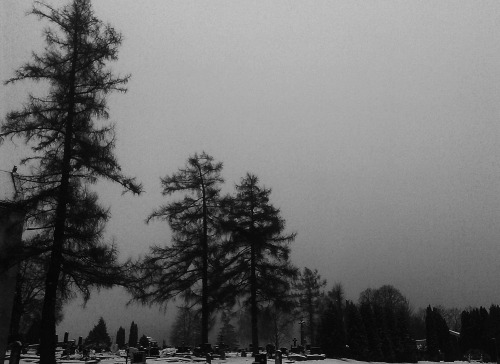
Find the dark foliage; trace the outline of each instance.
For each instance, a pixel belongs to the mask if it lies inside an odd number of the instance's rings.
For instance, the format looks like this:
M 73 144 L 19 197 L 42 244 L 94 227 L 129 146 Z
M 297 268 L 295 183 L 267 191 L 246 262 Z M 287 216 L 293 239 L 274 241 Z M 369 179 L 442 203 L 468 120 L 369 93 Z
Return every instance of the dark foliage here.
M 13 309 L 11 319 L 10 334 L 11 340 L 18 340 L 29 343 L 39 343 L 42 310 L 44 293 L 44 280 L 46 273 L 46 268 L 47 264 L 41 256 L 36 256 L 29 259 L 23 260 L 20 264 L 17 278 Z M 59 296 L 57 300 L 56 311 L 56 324 L 63 320 L 63 313 L 62 308 L 64 299 Z
M 379 362 L 384 360 L 384 356 L 382 350 L 382 341 L 380 336 L 380 332 L 376 323 L 372 305 L 368 301 L 364 301 L 359 304 L 359 309 L 362 320 L 365 327 L 368 343 L 368 349 L 370 361 L 375 361 Z
M 500 308 L 496 305 L 491 305 L 489 312 L 483 307 L 470 309 L 462 312 L 461 323 L 461 332 L 459 344 L 462 355 L 466 358 L 477 360 L 482 358 L 484 361 L 495 360 L 497 359 L 499 341 L 500 339 Z
M 373 303 L 373 309 L 375 320 L 376 326 L 378 330 L 381 341 L 381 347 L 384 359 L 385 362 L 391 363 L 395 362 L 394 344 L 392 340 L 392 334 L 389 330 L 388 320 L 389 321 L 391 317 L 387 317 L 386 314 L 387 311 L 378 303 Z
M 305 267 L 299 276 L 295 287 L 298 297 L 300 310 L 300 314 L 307 319 L 307 333 L 308 341 L 312 346 L 316 346 L 317 319 L 318 321 L 319 311 L 324 294 L 323 289 L 326 285 L 326 280 L 322 279 L 317 270 L 312 270 L 306 267 Z
M 406 310 L 401 310 L 396 313 L 396 322 L 394 334 L 394 339 L 397 343 L 396 356 L 396 362 L 409 362 L 413 363 L 418 361 L 418 357 L 415 339 L 411 336 L 411 317 Z
M 117 332 L 116 337 L 116 344 L 118 345 L 119 349 L 121 349 L 125 348 L 126 342 L 126 335 L 125 330 L 121 325 Z
M 426 310 L 421 308 L 416 312 L 412 313 L 410 317 L 410 333 L 411 337 L 416 338 L 414 339 L 420 340 L 424 339 L 426 336 L 426 323 L 425 325 Z
M 345 324 L 347 329 L 346 334 L 346 340 L 348 348 L 348 354 L 351 358 L 362 361 L 368 361 L 370 358 L 370 354 L 367 333 L 360 313 L 357 306 L 351 301 L 346 302 L 345 315 Z
M 336 304 L 333 300 L 327 299 L 320 319 L 320 323 L 318 329 L 318 342 L 323 350 L 327 357 L 334 358 L 346 357 L 347 353 L 347 343 L 343 318 L 343 311 L 340 306 Z
M 252 345 L 255 354 L 259 347 L 258 327 L 259 304 L 280 297 L 286 296 L 291 288 L 291 280 L 297 276 L 297 269 L 290 263 L 290 250 L 289 243 L 294 240 L 296 234 L 283 234 L 285 227 L 285 222 L 278 209 L 271 204 L 269 199 L 271 190 L 260 186 L 258 179 L 255 175 L 247 174 L 236 187 L 236 195 L 225 197 L 224 204 L 222 227 L 229 236 L 228 244 L 226 244 L 225 277 L 232 291 L 237 290 L 248 297 L 251 315 L 252 339 Z
M 182 346 L 195 347 L 200 344 L 201 323 L 199 310 L 196 310 L 186 301 L 184 305 L 178 308 L 177 316 L 173 325 L 170 336 L 170 343 L 177 347 Z
M 297 308 L 295 298 L 293 295 L 285 295 L 268 302 L 268 304 L 262 306 L 259 312 L 258 323 L 259 341 L 268 345 L 272 345 L 277 348 L 279 348 L 291 342 L 293 337 L 293 328 L 295 323 L 300 320 L 300 315 L 296 308 Z
M 106 324 L 103 318 L 101 317 L 98 322 L 90 332 L 84 342 L 85 347 L 88 348 L 97 349 L 101 351 L 105 350 L 109 350 L 111 343 L 111 339 L 108 333 L 107 334 L 107 329 Z
M 441 317 L 438 312 L 433 311 L 429 305 L 426 310 L 426 337 L 427 357 L 429 360 L 436 361 L 441 361 L 441 352 L 440 339 L 438 331 L 439 331 L 438 327 Z
M 128 345 L 130 347 L 137 347 L 138 343 L 139 336 L 138 335 L 138 328 L 137 324 L 133 321 L 132 321 L 129 332 L 129 336 Z
M 139 341 L 139 346 L 145 348 L 147 348 L 149 345 L 149 341 L 147 336 L 143 334 L 140 338 Z
M 415 343 L 410 334 L 410 326 L 411 310 L 407 299 L 395 288 L 389 285 L 385 285 L 376 290 L 368 289 L 361 293 L 359 302 L 361 315 L 364 321 L 370 350 L 371 361 L 402 362 L 416 362 L 417 360 Z
M 238 342 L 235 328 L 231 321 L 231 315 L 227 312 L 223 311 L 221 315 L 221 324 L 222 324 L 217 337 L 217 344 L 219 348 L 233 350 L 238 347 Z

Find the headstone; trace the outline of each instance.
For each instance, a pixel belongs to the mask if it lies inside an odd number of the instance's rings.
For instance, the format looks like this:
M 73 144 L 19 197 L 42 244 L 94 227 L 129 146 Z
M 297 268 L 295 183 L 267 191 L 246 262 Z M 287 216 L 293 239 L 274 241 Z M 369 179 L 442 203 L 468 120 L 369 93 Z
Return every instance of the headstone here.
M 140 351 L 136 348 L 130 348 L 129 352 L 130 362 L 131 364 L 135 364 L 139 363 L 140 364 L 145 364 L 146 362 L 146 355 L 144 351 Z
M 282 364 L 282 354 L 280 350 L 276 350 L 274 354 L 275 356 L 275 364 Z
M 275 346 L 272 344 L 267 344 L 266 347 L 266 352 L 269 357 L 272 358 L 274 355 L 275 350 Z
M 11 344 L 11 354 L 9 360 L 9 364 L 19 364 L 21 353 L 22 345 L 20 341 L 16 341 Z
M 267 354 L 263 353 L 265 354 L 255 354 L 255 360 L 254 360 L 253 364 L 267 364 Z
M 201 357 L 204 356 L 205 352 L 204 354 L 202 347 L 198 346 L 193 349 L 193 355 L 197 357 Z
M 203 352 L 206 353 L 211 353 L 213 351 L 210 343 L 205 343 L 202 348 Z
M 138 349 L 134 347 L 131 347 L 127 349 L 127 358 L 129 358 L 132 364 L 133 360 L 134 353 L 138 351 Z
M 261 364 L 266 364 L 267 362 L 267 354 L 263 353 L 265 354 L 262 354 L 258 355 L 258 362 Z
M 66 345 L 68 342 L 69 334 L 70 333 L 66 332 L 64 334 L 64 340 L 63 340 Z
M 319 347 L 311 347 L 310 349 L 310 353 L 313 354 L 321 354 L 321 348 Z

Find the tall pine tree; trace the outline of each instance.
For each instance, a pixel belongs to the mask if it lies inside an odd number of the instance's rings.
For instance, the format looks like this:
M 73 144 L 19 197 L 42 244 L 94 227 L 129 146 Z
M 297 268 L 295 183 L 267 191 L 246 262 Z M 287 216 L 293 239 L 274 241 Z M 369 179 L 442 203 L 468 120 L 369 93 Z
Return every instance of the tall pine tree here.
M 271 204 L 269 199 L 271 190 L 260 186 L 257 176 L 248 173 L 236 187 L 236 195 L 225 199 L 225 207 L 223 227 L 230 237 L 226 250 L 233 264 L 225 269 L 227 277 L 231 276 L 234 285 L 248 294 L 251 316 L 252 342 L 253 352 L 257 355 L 259 345 L 258 326 L 259 302 L 286 295 L 291 287 L 291 279 L 296 277 L 298 270 L 290 263 L 290 250 L 289 243 L 294 240 L 296 234 L 284 234 L 285 222 L 281 216 L 280 211 Z
M 108 350 L 111 345 L 111 339 L 107 331 L 107 327 L 104 320 L 101 316 L 99 321 L 89 333 L 85 341 L 85 347 L 91 347 L 94 349 Z
M 120 272 L 115 269 L 117 254 L 114 248 L 101 243 L 102 227 L 108 216 L 107 210 L 97 205 L 97 196 L 89 191 L 86 186 L 102 177 L 121 184 L 125 189 L 138 194 L 142 187 L 123 175 L 113 152 L 114 144 L 114 130 L 112 125 L 97 126 L 96 121 L 108 118 L 106 95 L 113 91 L 124 91 L 128 77 L 115 77 L 106 66 L 107 62 L 116 60 L 122 36 L 111 27 L 95 17 L 89 0 L 74 0 L 68 5 L 58 9 L 38 1 L 31 12 L 39 18 L 48 21 L 51 27 L 44 31 L 46 46 L 43 53 L 34 55 L 32 61 L 23 65 L 7 83 L 27 80 L 47 82 L 48 90 L 44 96 L 29 96 L 28 101 L 21 110 L 9 113 L 1 128 L 0 140 L 6 137 L 21 137 L 32 147 L 33 156 L 22 161 L 30 164 L 35 173 L 30 179 L 27 196 L 37 207 L 36 213 L 32 214 L 33 222 L 39 225 L 39 233 L 32 246 L 41 246 L 50 255 L 46 277 L 41 323 L 40 364 L 55 364 L 55 315 L 59 288 L 64 287 L 61 282 L 71 280 L 88 296 L 89 283 L 108 286 L 113 283 L 112 276 Z
M 126 335 L 125 330 L 124 328 L 120 326 L 117 332 L 116 337 L 116 343 L 120 349 L 123 349 L 125 347 L 126 341 Z
M 204 152 L 190 157 L 185 166 L 172 175 L 162 178 L 163 195 L 168 196 L 177 193 L 184 193 L 183 199 L 168 203 L 155 210 L 147 220 L 160 219 L 168 222 L 173 233 L 173 246 L 152 247 L 150 253 L 138 265 L 139 283 L 131 288 L 134 297 L 141 302 L 164 304 L 174 297 L 182 293 L 198 298 L 198 302 L 201 307 L 201 343 L 208 343 L 209 317 L 215 307 L 217 294 L 215 290 L 221 283 L 217 274 L 210 274 L 209 269 L 217 265 L 218 241 L 217 215 L 219 214 L 220 186 L 223 182 L 221 174 L 223 165 Z M 210 283 L 209 279 L 215 280 L 220 284 Z
M 133 321 L 132 321 L 129 332 L 129 336 L 128 345 L 130 347 L 136 347 L 138 343 L 139 336 L 138 335 L 138 328 L 137 324 Z

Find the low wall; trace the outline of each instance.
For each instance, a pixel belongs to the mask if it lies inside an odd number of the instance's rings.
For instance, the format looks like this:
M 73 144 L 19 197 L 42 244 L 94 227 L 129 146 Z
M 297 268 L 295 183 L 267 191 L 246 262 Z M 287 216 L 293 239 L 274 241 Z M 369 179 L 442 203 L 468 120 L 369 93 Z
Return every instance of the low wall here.
M 6 203 L 0 202 L 0 252 L 2 260 L 7 259 L 6 252 L 12 247 L 21 247 L 22 241 L 22 237 L 24 214 L 14 203 Z M 0 363 L 4 363 L 5 353 L 7 348 L 9 331 L 15 291 L 16 281 L 18 270 L 17 264 L 5 272 L 0 272 L 0 290 L 1 294 L 0 303 Z

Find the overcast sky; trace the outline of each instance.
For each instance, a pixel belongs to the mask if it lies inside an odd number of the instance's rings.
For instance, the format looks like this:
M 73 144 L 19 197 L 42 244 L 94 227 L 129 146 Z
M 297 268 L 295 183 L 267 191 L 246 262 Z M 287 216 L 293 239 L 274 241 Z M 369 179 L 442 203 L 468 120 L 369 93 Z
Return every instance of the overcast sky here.
M 499 304 L 500 281 L 500 3 L 496 1 L 233 1 L 95 0 L 95 13 L 123 33 L 125 40 L 113 69 L 120 74 L 132 73 L 128 93 L 109 97 L 111 120 L 117 123 L 117 155 L 125 172 L 143 182 L 146 193 L 141 197 L 122 196 L 120 187 L 105 183 L 97 186 L 102 202 L 112 208 L 112 218 L 107 229 L 108 238 L 115 238 L 124 258 L 145 253 L 151 244 L 170 242 L 168 225 L 158 222 L 147 225 L 143 221 L 154 208 L 167 201 L 160 194 L 159 178 L 176 171 L 192 153 L 205 151 L 224 163 L 225 189 L 228 193 L 247 171 L 257 174 L 264 185 L 273 189 L 271 197 L 287 222 L 287 231 L 299 233 L 292 247 L 294 264 L 318 270 L 330 287 L 337 281 L 344 285 L 348 298 L 356 301 L 361 291 L 390 283 L 401 291 L 415 308 L 438 304 L 459 307 Z M 119 289 L 96 294 L 84 311 L 80 299 L 71 304 L 58 331 L 85 336 L 102 314 L 112 335 L 121 324 L 127 331 L 133 319 L 141 332 L 166 340 L 171 319 L 154 308 L 133 307 L 121 309 L 128 297 Z M 24 15 L 32 1 L 2 1 L 1 30 L 3 37 L 1 79 L 6 80 L 33 50 L 43 47 L 40 34 L 45 24 Z M 27 84 L 2 88 L 1 116 L 26 100 Z M 10 170 L 22 153 L 22 146 L 1 145 L 0 169 Z M 54 0 L 49 3 L 58 5 L 66 2 Z

